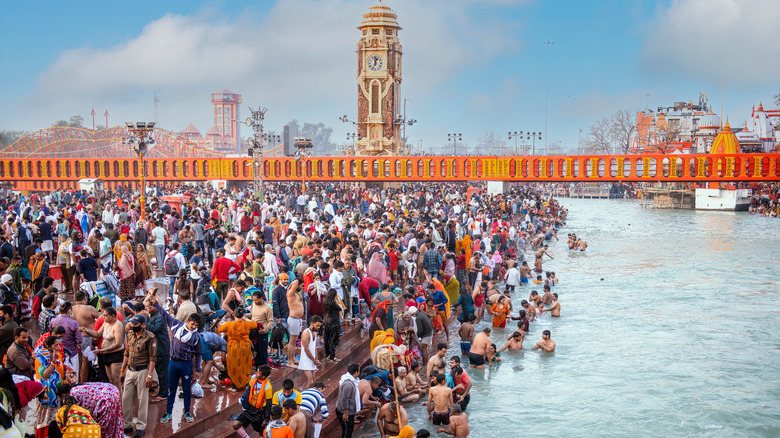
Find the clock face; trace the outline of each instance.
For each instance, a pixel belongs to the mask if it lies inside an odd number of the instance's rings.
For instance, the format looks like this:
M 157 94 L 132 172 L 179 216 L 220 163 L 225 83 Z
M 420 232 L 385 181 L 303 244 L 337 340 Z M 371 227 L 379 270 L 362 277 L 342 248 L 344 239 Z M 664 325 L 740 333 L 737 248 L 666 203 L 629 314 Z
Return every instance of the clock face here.
M 367 67 L 372 71 L 376 71 L 374 72 L 381 70 L 383 65 L 383 58 L 378 55 L 373 55 L 368 58 L 367 63 Z

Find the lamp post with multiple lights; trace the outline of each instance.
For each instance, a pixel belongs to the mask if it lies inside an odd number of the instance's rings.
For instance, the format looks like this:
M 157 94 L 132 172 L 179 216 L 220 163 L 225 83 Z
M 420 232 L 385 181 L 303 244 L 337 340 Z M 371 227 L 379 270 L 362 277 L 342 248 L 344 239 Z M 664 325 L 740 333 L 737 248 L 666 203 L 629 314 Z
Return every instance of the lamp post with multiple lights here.
M 353 132 L 354 133 L 347 133 L 347 141 L 352 140 L 352 147 L 351 154 L 354 155 L 356 154 L 355 143 L 358 134 Z M 358 124 L 356 121 L 352 120 L 345 114 L 338 118 L 341 122 L 346 123 L 350 123 L 354 125 L 357 130 Z M 345 153 L 346 155 L 346 150 Z
M 268 136 L 263 133 L 263 128 L 264 116 L 268 108 L 258 108 L 256 111 L 249 107 L 251 114 L 244 122 L 240 122 L 253 129 L 254 133 L 252 137 L 247 140 L 248 146 L 247 153 L 254 161 L 249 165 L 253 166 L 253 184 L 254 194 L 261 203 L 263 199 L 262 184 L 263 186 L 263 171 L 262 167 L 264 150 L 263 143 L 267 140 Z
M 297 149 L 295 153 L 295 161 L 301 163 L 302 190 L 302 194 L 305 195 L 305 186 L 306 164 L 309 159 L 310 154 L 313 147 L 311 138 L 295 138 L 294 141 L 295 141 L 294 146 Z
M 515 147 L 515 155 L 518 155 L 517 142 L 519 136 L 522 140 L 523 132 L 524 131 L 517 131 L 511 132 L 512 131 L 508 132 L 508 140 L 510 140 L 514 139 Z
M 357 133 L 352 132 L 354 133 L 347 133 L 346 138 L 347 141 L 352 141 L 352 145 L 351 154 L 354 155 L 355 153 L 355 142 L 357 137 Z M 346 154 L 346 149 L 345 152 Z
M 457 141 L 462 141 L 462 134 L 460 133 L 452 133 L 448 134 L 448 141 L 452 141 L 453 143 L 453 152 L 456 156 L 457 152 L 457 147 L 456 145 Z
M 144 155 L 148 152 L 148 147 L 153 146 L 156 142 L 151 135 L 156 122 L 126 122 L 126 126 L 130 134 L 127 138 L 123 139 L 123 143 L 131 145 L 134 151 L 138 154 L 139 160 L 139 164 L 140 184 L 141 188 L 139 200 L 141 212 L 141 218 L 145 220 L 145 168 Z
M 541 140 L 542 138 L 542 132 L 526 132 L 526 139 L 532 139 L 533 143 L 532 144 L 532 155 L 535 155 L 535 140 L 537 139 Z

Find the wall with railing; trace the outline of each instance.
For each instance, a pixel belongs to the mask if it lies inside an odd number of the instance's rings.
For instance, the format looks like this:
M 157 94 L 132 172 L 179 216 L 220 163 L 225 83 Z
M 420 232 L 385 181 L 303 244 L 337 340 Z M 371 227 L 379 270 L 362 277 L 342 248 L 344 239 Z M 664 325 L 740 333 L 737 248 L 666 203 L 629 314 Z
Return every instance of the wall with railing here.
M 264 181 L 297 181 L 301 180 L 334 181 L 508 181 L 575 182 L 656 181 L 673 182 L 780 181 L 780 154 L 688 155 L 638 155 L 477 157 L 314 157 L 303 161 L 282 157 L 265 159 L 261 167 Z M 48 189 L 74 187 L 81 178 L 100 178 L 109 185 L 134 184 L 140 179 L 140 160 L 129 158 L 111 159 L 0 159 L 0 180 L 10 182 L 20 189 Z M 149 183 L 217 180 L 253 181 L 253 159 L 248 158 L 153 158 L 144 160 L 145 177 Z

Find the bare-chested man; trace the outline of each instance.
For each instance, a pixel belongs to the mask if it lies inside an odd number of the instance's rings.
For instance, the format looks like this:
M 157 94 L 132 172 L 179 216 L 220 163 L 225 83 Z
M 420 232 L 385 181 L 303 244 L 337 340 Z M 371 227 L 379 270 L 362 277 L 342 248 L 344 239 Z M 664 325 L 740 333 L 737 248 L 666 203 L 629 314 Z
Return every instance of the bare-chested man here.
M 381 385 L 381 379 L 376 376 L 369 380 L 361 379 L 358 384 L 358 389 L 363 409 L 355 415 L 364 417 L 370 414 L 382 404 L 373 396 L 373 392 Z
M 416 392 L 422 397 L 427 393 L 428 387 L 427 382 L 420 377 L 419 373 L 421 370 L 421 364 L 417 361 L 412 362 L 410 370 L 406 377 L 405 376 L 407 390 Z
M 470 432 L 467 415 L 463 413 L 459 405 L 456 404 L 452 406 L 449 419 L 449 429 L 439 428 L 437 432 L 452 435 L 457 438 L 464 438 L 469 436 Z
M 440 374 L 436 376 L 436 386 L 429 388 L 428 419 L 435 425 L 448 425 L 450 422 L 449 415 L 452 402 L 452 390 L 446 384 L 446 378 L 444 374 Z
M 441 373 L 445 373 L 446 366 L 447 344 L 443 343 L 439 343 L 437 346 L 437 350 L 436 354 L 431 357 L 428 362 L 427 367 L 427 374 L 430 375 L 432 370 L 436 370 Z
M 94 329 L 96 319 L 100 317 L 101 313 L 94 307 L 88 304 L 86 300 L 86 293 L 82 290 L 78 290 L 74 296 L 74 302 L 72 307 L 73 319 L 77 321 L 82 328 L 89 329 Z M 79 367 L 79 383 L 87 381 L 89 360 L 80 360 Z M 88 349 L 92 350 L 92 338 L 85 334 L 81 345 L 81 351 L 80 355 L 89 355 L 93 358 L 92 353 L 88 353 Z
M 476 320 L 476 316 L 473 314 L 471 314 L 466 322 L 462 323 L 459 329 L 458 334 L 461 339 L 461 354 L 463 355 L 467 354 L 471 347 L 471 342 L 473 338 L 474 332 L 474 328 L 473 324 Z
M 584 251 L 586 250 L 588 246 L 586 242 L 581 239 L 580 238 L 577 242 L 577 247 L 580 251 Z
M 504 299 L 503 301 L 504 305 L 508 306 L 510 312 L 514 310 L 512 301 L 510 297 L 510 293 L 509 290 L 504 290 L 503 295 Z M 498 301 L 498 300 L 499 299 L 495 300 Z
M 287 425 L 292 429 L 294 438 L 305 438 L 306 434 L 306 418 L 304 414 L 298 410 L 298 405 L 295 400 L 292 399 L 284 401 L 283 405 L 283 409 L 288 419 Z
M 551 287 L 548 285 L 544 285 L 544 290 L 543 294 L 541 298 L 541 301 L 544 306 L 548 306 L 552 304 L 553 300 L 553 297 L 551 291 Z
M 397 392 L 397 396 L 400 401 L 406 403 L 416 402 L 420 398 L 420 394 L 416 391 L 407 387 L 407 383 L 406 378 L 408 376 L 408 372 L 404 366 L 397 368 L 397 376 L 395 380 L 395 389 Z
M 301 295 L 302 284 L 297 278 L 290 283 L 287 289 L 286 296 L 289 309 L 289 316 L 287 319 L 289 335 L 288 354 L 288 366 L 294 368 L 298 365 L 295 361 L 295 348 L 298 337 L 301 333 L 303 326 L 304 311 L 303 302 Z
M 509 338 L 505 345 L 498 351 L 499 353 L 505 350 L 513 351 L 517 351 L 522 350 L 522 346 L 524 338 L 524 333 L 521 331 L 515 331 Z
M 377 426 L 380 432 L 382 438 L 386 438 L 392 436 L 397 436 L 401 429 L 408 424 L 408 419 L 407 414 L 403 406 L 394 402 L 385 404 L 381 407 L 377 415 Z M 399 413 L 401 424 L 398 424 Z
M 485 359 L 488 349 L 492 343 L 489 337 L 491 331 L 491 327 L 485 327 L 480 333 L 476 334 L 470 350 L 468 354 L 471 365 L 471 368 L 477 368 L 481 369 L 485 367 Z
M 549 311 L 552 317 L 560 317 L 560 304 L 558 300 L 558 296 L 557 292 L 552 294 L 553 300 L 552 305 L 545 311 Z
M 551 338 L 551 332 L 548 330 L 544 330 L 542 334 L 542 340 L 537 343 L 532 349 L 533 350 L 541 349 L 546 352 L 554 352 L 556 346 L 555 342 Z
M 528 266 L 528 262 L 527 261 L 523 261 L 522 265 L 519 269 L 521 278 L 521 285 L 526 284 L 529 282 L 529 278 L 531 278 L 532 272 L 531 268 Z
M 534 271 L 538 273 L 544 272 L 543 271 L 542 256 L 536 256 L 535 258 L 534 267 Z
M 547 255 L 550 259 L 554 259 L 553 258 L 547 251 L 548 247 L 548 245 L 544 245 L 544 246 L 538 249 L 535 254 L 537 257 L 541 258 L 545 255 Z

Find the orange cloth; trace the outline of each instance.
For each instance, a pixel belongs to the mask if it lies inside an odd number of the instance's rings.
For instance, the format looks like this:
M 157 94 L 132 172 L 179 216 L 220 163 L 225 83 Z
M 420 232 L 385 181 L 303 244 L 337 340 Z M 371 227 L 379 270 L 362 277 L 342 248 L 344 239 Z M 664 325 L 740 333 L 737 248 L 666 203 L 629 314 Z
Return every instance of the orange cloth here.
M 227 372 L 233 384 L 236 388 L 241 388 L 247 385 L 250 380 L 252 365 L 252 354 L 251 343 L 249 337 L 250 330 L 258 328 L 257 322 L 242 320 L 238 320 L 225 323 L 219 326 L 218 332 L 227 332 Z
M 492 305 L 491 310 L 493 314 L 493 321 L 492 326 L 501 328 L 505 327 L 506 323 L 506 319 L 509 315 L 509 310 L 508 306 L 502 304 L 500 308 L 498 303 Z

